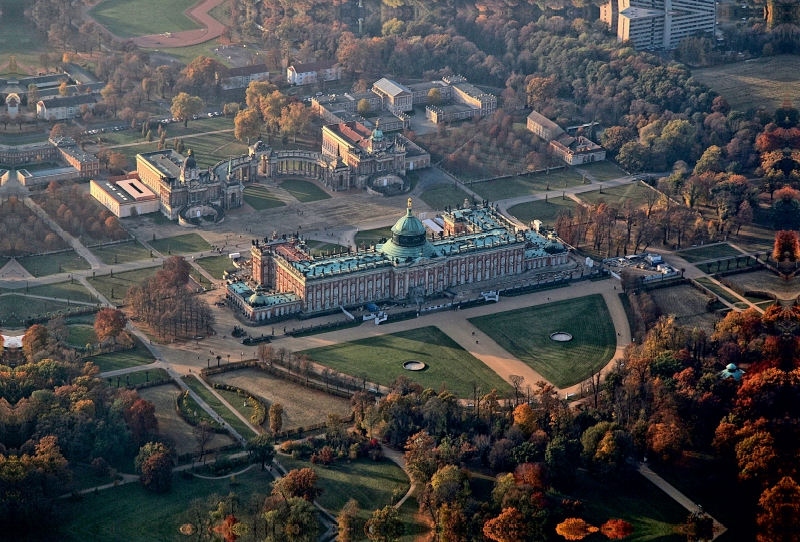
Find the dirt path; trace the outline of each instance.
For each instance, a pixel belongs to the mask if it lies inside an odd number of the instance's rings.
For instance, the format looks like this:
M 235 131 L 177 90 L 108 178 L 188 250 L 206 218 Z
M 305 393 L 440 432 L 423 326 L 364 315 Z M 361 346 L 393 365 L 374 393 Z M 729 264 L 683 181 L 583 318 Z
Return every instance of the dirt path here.
M 220 36 L 224 30 L 224 25 L 212 17 L 209 12 L 227 0 L 204 0 L 183 12 L 186 16 L 198 23 L 203 28 L 172 33 L 167 35 L 161 34 L 150 35 L 133 38 L 133 42 L 140 47 L 147 48 L 182 47 L 201 44 Z

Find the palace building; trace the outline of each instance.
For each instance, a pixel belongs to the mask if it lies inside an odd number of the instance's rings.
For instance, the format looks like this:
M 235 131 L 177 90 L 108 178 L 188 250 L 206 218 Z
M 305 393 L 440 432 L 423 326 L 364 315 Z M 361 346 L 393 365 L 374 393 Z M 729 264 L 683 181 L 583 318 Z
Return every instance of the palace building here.
M 442 213 L 443 229 L 439 235 L 429 234 L 422 222 L 413 215 L 410 198 L 407 211 L 393 226 L 391 239 L 375 245 L 336 255 L 314 256 L 301 240 L 281 238 L 254 242 L 251 250 L 252 284 L 232 280 L 227 286 L 227 299 L 251 321 L 263 321 L 289 314 L 314 314 L 342 307 L 360 306 L 366 303 L 420 299 L 443 294 L 452 288 L 468 284 L 515 277 L 533 269 L 550 268 L 568 263 L 567 250 L 553 236 L 547 237 L 535 231 L 519 229 L 493 207 L 465 205 L 463 209 Z

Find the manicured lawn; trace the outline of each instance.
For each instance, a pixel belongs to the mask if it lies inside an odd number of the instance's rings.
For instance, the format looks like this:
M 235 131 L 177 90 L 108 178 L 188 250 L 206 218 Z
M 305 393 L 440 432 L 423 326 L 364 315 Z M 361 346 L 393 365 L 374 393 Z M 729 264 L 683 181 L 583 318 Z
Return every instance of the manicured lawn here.
M 599 190 L 581 193 L 577 195 L 581 200 L 591 204 L 596 204 L 602 201 L 611 204 L 621 206 L 628 200 L 632 200 L 636 206 L 643 206 L 647 197 L 656 194 L 652 189 L 639 183 L 630 183 L 623 185 L 606 188 L 602 188 L 602 194 Z
M 151 258 L 150 252 L 137 242 L 132 242 L 89 249 L 105 263 L 110 265 L 120 263 L 143 260 Z
M 712 245 L 680 251 L 675 254 L 691 263 L 707 260 L 730 257 L 742 255 L 741 252 L 726 243 L 721 243 Z
M 248 419 L 251 419 L 255 412 L 254 408 L 248 404 L 246 404 L 246 397 L 235 392 L 223 389 L 214 389 L 218 393 L 234 407 L 237 411 Z M 268 416 L 266 425 L 268 424 Z
M 91 265 L 73 250 L 67 252 L 38 256 L 31 256 L 18 258 L 18 262 L 28 271 L 35 276 L 38 277 L 64 272 L 69 272 L 90 269 Z
M 232 128 L 229 132 L 208 134 L 184 139 L 186 150 L 190 149 L 194 151 L 198 165 L 203 168 L 212 166 L 221 160 L 248 153 L 248 149 L 246 144 L 233 139 L 233 133 Z M 136 161 L 136 154 L 157 150 L 157 141 L 120 148 L 116 149 L 127 157 L 129 163 L 135 165 Z M 182 124 L 180 129 L 172 128 L 167 129 L 167 140 L 171 146 L 174 137 L 181 137 Z M 190 128 L 193 123 L 199 128 L 197 132 L 215 131 L 215 128 L 203 126 L 204 120 L 189 121 Z M 176 127 L 178 124 L 170 124 L 169 127 Z
M 577 204 L 573 199 L 558 197 L 549 198 L 548 201 L 541 200 L 520 204 L 510 208 L 509 212 L 518 219 L 527 224 L 537 219 L 548 225 L 553 225 L 559 212 L 563 210 L 573 210 Z
M 577 488 L 565 498 L 580 500 L 584 505 L 584 511 L 580 516 L 592 525 L 599 526 L 611 518 L 627 520 L 634 526 L 634 533 L 629 537 L 625 538 L 625 542 L 678 542 L 685 541 L 687 537 L 674 534 L 674 528 L 687 519 L 688 512 L 665 493 L 636 472 L 630 473 L 629 478 L 615 486 L 604 485 L 585 474 L 579 474 Z M 604 536 L 596 540 L 605 540 Z M 554 540 L 560 538 L 555 534 Z
M 366 519 L 371 512 L 392 503 L 393 492 L 397 490 L 398 498 L 404 496 L 410 486 L 408 477 L 399 466 L 387 459 L 377 462 L 366 459 L 361 459 L 351 462 L 344 460 L 337 461 L 328 467 L 316 466 L 307 461 L 297 460 L 280 453 L 276 458 L 288 470 L 306 468 L 313 468 L 319 479 L 319 484 L 324 490 L 317 502 L 335 516 L 351 498 L 356 500 L 362 515 Z
M 76 281 L 71 283 L 69 281 L 32 287 L 25 289 L 16 290 L 19 294 L 25 293 L 33 295 L 63 299 L 68 299 L 71 301 L 75 301 L 91 303 L 97 303 L 99 302 L 83 285 Z
M 152 53 L 157 51 L 160 53 L 171 55 L 184 64 L 188 64 L 198 56 L 203 55 L 211 57 L 230 67 L 234 66 L 223 56 L 213 54 L 214 49 L 221 45 L 218 39 L 217 39 L 200 44 L 184 47 L 177 47 L 158 49 L 143 49 Z
M 116 273 L 113 275 L 101 275 L 87 278 L 90 284 L 111 302 L 120 302 L 124 300 L 128 290 L 133 285 L 140 284 L 154 274 L 159 267 L 154 267 Z
M 131 367 L 152 364 L 155 359 L 150 351 L 138 341 L 135 349 L 103 354 L 86 358 L 99 367 L 102 372 L 111 371 Z M 85 342 L 80 346 L 85 346 Z
M 168 143 L 170 148 L 175 137 L 182 138 L 191 135 L 221 130 L 232 129 L 234 125 L 232 117 L 218 117 L 208 118 L 202 117 L 198 120 L 190 120 L 185 129 L 182 123 L 171 123 L 167 125 L 162 125 L 162 130 L 166 130 Z M 146 141 L 140 130 L 127 130 L 106 132 L 98 135 L 104 145 L 114 145 L 136 143 L 154 145 L 153 150 L 157 150 L 157 143 L 158 137 L 154 128 L 155 143 Z M 197 140 L 191 137 L 184 139 L 184 143 L 190 148 L 190 142 Z M 154 113 L 154 117 L 163 118 L 168 115 L 163 112 L 159 115 Z M 232 139 L 231 135 L 228 140 Z M 136 152 L 144 152 L 140 150 Z
M 385 227 L 376 229 L 360 231 L 356 234 L 355 239 L 356 244 L 359 248 L 364 243 L 368 246 L 377 243 L 382 239 L 391 239 L 392 235 L 391 227 Z
M 283 206 L 286 204 L 265 187 L 258 185 L 252 185 L 244 188 L 244 201 L 254 209 L 257 210 L 261 210 Z
M 249 438 L 255 433 L 243 422 L 226 406 L 194 376 L 184 377 L 184 382 L 219 415 L 244 438 Z
M 576 167 L 579 169 L 587 171 L 593 176 L 600 181 L 605 181 L 626 176 L 625 172 L 613 163 L 608 161 L 602 161 L 589 164 L 584 164 Z
M 229 478 L 215 480 L 193 478 L 186 480 L 175 474 L 170 492 L 159 494 L 149 492 L 136 483 L 129 484 L 85 496 L 81 499 L 60 501 L 59 507 L 64 510 L 66 522 L 62 524 L 62 534 L 57 538 L 71 542 L 150 542 L 189 539 L 179 534 L 179 526 L 192 520 L 187 512 L 192 501 L 215 494 L 226 495 L 233 491 L 246 500 L 255 493 L 270 494 L 272 479 L 268 472 L 254 468 L 236 477 L 234 486 Z
M 68 310 L 74 310 L 81 306 L 71 305 L 65 303 L 11 294 L 0 296 L 0 319 L 1 325 L 5 328 L 10 328 L 21 327 L 24 319 L 43 316 L 60 312 L 66 315 Z
M 228 256 L 213 256 L 197 259 L 194 261 L 207 272 L 217 279 L 223 279 L 223 272 L 227 270 L 234 270 L 235 268 L 231 260 Z
M 84 347 L 88 344 L 93 344 L 97 343 L 97 338 L 95 334 L 93 326 L 83 325 L 71 325 L 67 327 L 68 331 L 67 343 L 73 346 L 80 347 Z
M 556 170 L 547 174 L 541 173 L 492 181 L 468 184 L 466 186 L 490 201 L 494 201 L 523 196 L 549 190 L 555 191 L 583 184 L 583 180 L 581 176 L 570 170 Z
M 321 188 L 312 182 L 294 179 L 291 179 L 280 182 L 279 186 L 288 192 L 302 203 L 310 202 L 327 199 L 332 197 Z
M 496 388 L 502 395 L 510 394 L 511 387 L 495 373 L 436 327 L 430 326 L 422 328 L 303 351 L 314 361 L 343 373 L 356 376 L 365 373 L 369 380 L 388 386 L 401 374 L 427 388 L 438 390 L 443 386 L 460 397 L 469 397 L 473 393 L 472 384 L 476 383 L 486 391 Z M 402 364 L 410 360 L 420 360 L 428 366 L 425 370 L 413 373 L 403 369 Z
M 442 210 L 448 205 L 454 207 L 463 204 L 465 198 L 471 202 L 473 198 L 454 184 L 438 184 L 425 190 L 420 197 L 427 205 L 436 210 Z
M 207 251 L 211 249 L 211 245 L 197 233 L 190 233 L 171 237 L 153 240 L 148 242 L 151 246 L 165 256 L 172 254 L 184 254 Z
M 131 387 L 148 382 L 152 382 L 171 379 L 166 370 L 162 369 L 147 369 L 135 372 L 127 373 L 118 377 L 108 377 L 111 387 L 117 387 L 117 380 L 119 377 L 119 387 Z
M 510 353 L 528 365 L 557 387 L 565 388 L 583 381 L 611 360 L 616 348 L 616 335 L 609 311 L 601 295 L 597 294 L 580 298 L 520 309 L 469 319 L 471 323 L 488 335 Z M 557 342 L 550 339 L 550 333 L 562 331 L 572 334 L 573 340 L 566 342 Z
M 720 298 L 734 304 L 739 303 L 741 300 L 733 294 L 725 289 L 721 286 L 713 282 L 708 277 L 699 277 L 696 281 L 707 288 Z
M 165 9 L 163 4 L 154 0 L 106 0 L 90 10 L 90 14 L 101 24 L 113 33 L 122 38 L 128 38 L 145 35 L 196 29 L 199 25 L 184 15 L 183 11 L 197 3 L 196 0 L 170 0 L 169 9 Z M 169 38 L 164 36 L 165 44 L 169 44 Z M 142 16 L 149 13 L 151 16 Z

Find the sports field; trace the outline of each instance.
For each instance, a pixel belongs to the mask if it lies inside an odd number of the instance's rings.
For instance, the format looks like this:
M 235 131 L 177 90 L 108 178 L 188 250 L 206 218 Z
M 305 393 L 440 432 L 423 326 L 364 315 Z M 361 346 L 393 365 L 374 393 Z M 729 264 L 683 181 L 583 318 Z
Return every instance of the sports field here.
M 734 109 L 745 111 L 763 106 L 771 114 L 787 96 L 791 98 L 800 95 L 800 72 L 797 68 L 800 57 L 795 55 L 781 55 L 723 65 L 705 69 L 692 71 L 693 78 L 707 85 L 726 99 Z
M 104 0 L 88 12 L 91 16 L 110 31 L 121 38 L 129 38 L 153 34 L 169 33 L 200 28 L 196 23 L 184 15 L 185 10 L 196 4 L 198 0 L 170 0 L 168 5 L 156 0 Z
M 477 383 L 485 392 L 495 388 L 503 396 L 509 397 L 511 386 L 479 360 L 466 351 L 442 331 L 432 325 L 412 330 L 363 339 L 304 351 L 312 360 L 340 372 L 355 376 L 366 374 L 368 379 L 383 385 L 390 385 L 400 374 L 425 387 L 438 390 L 442 387 L 465 399 L 473 394 L 472 383 Z M 417 373 L 404 370 L 402 364 L 410 360 L 418 360 L 426 364 L 426 369 Z
M 601 295 L 595 295 L 468 319 L 472 323 L 510 353 L 528 365 L 557 387 L 566 388 L 582 381 L 611 360 L 616 348 L 616 335 L 610 313 Z M 570 333 L 574 338 L 567 342 L 557 342 L 550 339 L 551 333 L 560 331 Z

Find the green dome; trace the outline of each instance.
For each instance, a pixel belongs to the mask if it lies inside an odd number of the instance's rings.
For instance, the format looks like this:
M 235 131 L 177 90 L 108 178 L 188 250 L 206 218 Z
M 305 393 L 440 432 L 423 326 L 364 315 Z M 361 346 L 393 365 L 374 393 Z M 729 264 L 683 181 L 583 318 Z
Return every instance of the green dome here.
M 411 205 L 411 199 L 409 198 L 408 203 L 408 207 L 406 215 L 400 218 L 391 229 L 393 236 L 393 240 L 397 236 L 403 237 L 414 236 L 418 236 L 423 235 L 423 240 L 427 230 L 420 220 L 413 215 Z
M 430 257 L 434 251 L 434 247 L 427 239 L 427 234 L 426 229 L 420 220 L 413 215 L 411 204 L 411 199 L 409 198 L 408 203 L 408 207 L 406 215 L 400 218 L 391 229 L 393 238 L 380 247 L 380 251 L 393 258 L 399 258 L 403 259 L 407 258 Z
M 376 126 L 372 133 L 371 138 L 374 141 L 382 141 L 383 137 L 383 132 Z
M 249 304 L 254 307 L 257 306 L 266 305 L 267 301 L 265 295 L 258 293 L 252 294 L 248 300 Z

